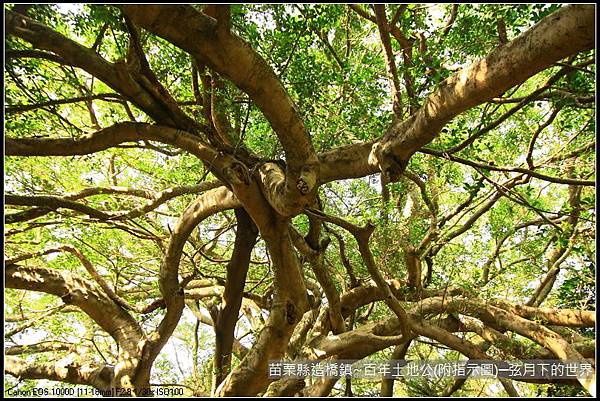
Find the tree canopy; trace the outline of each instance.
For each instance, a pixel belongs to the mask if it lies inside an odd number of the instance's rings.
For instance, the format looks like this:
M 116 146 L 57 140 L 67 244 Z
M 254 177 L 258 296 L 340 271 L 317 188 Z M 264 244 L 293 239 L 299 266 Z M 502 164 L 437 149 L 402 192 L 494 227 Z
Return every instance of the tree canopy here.
M 260 396 L 379 396 L 531 396 L 595 394 L 595 6 L 546 4 L 387 4 L 99 5 L 9 4 L 5 6 L 5 292 L 5 394 L 25 394 L 35 388 L 63 389 L 61 394 Z M 400 380 L 343 378 L 268 378 L 270 361 L 441 360 L 510 361 L 548 359 L 592 364 L 593 376 L 561 379 L 404 378 Z

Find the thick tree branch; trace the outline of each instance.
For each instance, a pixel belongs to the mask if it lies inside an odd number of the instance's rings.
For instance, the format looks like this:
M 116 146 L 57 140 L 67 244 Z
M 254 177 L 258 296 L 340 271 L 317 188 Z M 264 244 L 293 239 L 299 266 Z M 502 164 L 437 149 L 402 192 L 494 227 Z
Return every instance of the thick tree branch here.
M 274 284 L 273 300 L 269 316 L 254 345 L 240 364 L 223 382 L 216 392 L 217 395 L 253 395 L 265 389 L 268 384 L 268 366 L 269 360 L 279 359 L 284 355 L 295 327 L 309 308 L 306 288 L 301 272 L 301 266 L 293 250 L 291 239 L 288 232 L 288 219 L 274 219 L 273 224 L 270 230 L 266 230 L 259 226 L 273 264 Z
M 54 100 L 27 105 L 9 105 L 5 108 L 5 112 L 9 114 L 16 114 L 34 110 L 41 108 L 66 104 L 88 101 L 101 99 L 102 100 L 111 101 L 115 101 L 119 102 L 123 100 L 120 95 L 116 94 L 105 93 L 103 94 L 99 94 L 87 96 L 83 96 L 72 98 L 66 99 Z
M 395 346 L 394 350 L 389 360 L 395 362 L 401 360 L 405 360 L 406 354 L 412 342 L 412 339 L 402 343 Z M 394 385 L 395 378 L 388 379 L 387 378 L 383 379 L 382 378 L 380 395 L 382 397 L 393 397 Z
M 36 58 L 48 60 L 62 65 L 72 65 L 61 57 L 57 55 L 37 50 L 8 50 L 7 48 L 5 55 L 7 61 L 17 58 Z
M 153 118 L 157 123 L 193 131 L 199 131 L 199 126 L 190 118 L 177 108 L 169 107 L 170 103 L 158 90 L 150 85 L 145 85 L 140 72 L 134 70 L 125 62 L 110 63 L 97 54 L 95 50 L 83 46 L 40 23 L 11 11 L 6 11 L 6 28 L 7 34 L 16 36 L 30 43 L 36 48 L 50 51 L 61 57 L 70 65 L 81 68 L 104 82 Z
M 40 343 L 24 345 L 19 345 L 11 346 L 5 349 L 5 355 L 16 355 L 33 354 L 49 352 L 65 351 L 74 352 L 78 353 L 78 349 L 80 352 L 83 347 L 77 344 L 55 341 L 45 341 Z
M 189 236 L 195 227 L 208 217 L 218 212 L 241 206 L 231 191 L 223 187 L 214 189 L 205 193 L 189 205 L 180 218 L 171 236 L 165 255 L 161 264 L 159 279 L 160 290 L 164 300 L 167 310 L 166 314 L 156 330 L 150 337 L 145 352 L 144 363 L 141 368 L 149 372 L 153 362 L 162 348 L 166 343 L 178 324 L 184 305 L 184 286 L 179 280 L 179 265 L 184 246 Z
M 218 22 L 188 6 L 145 6 L 123 5 L 122 9 L 133 21 L 185 50 L 214 70 L 230 80 L 249 95 L 264 114 L 278 136 L 284 149 L 291 182 L 287 184 L 286 190 L 297 193 L 296 181 L 306 175 L 317 175 L 315 171 L 317 160 L 306 128 L 293 102 L 277 77 L 265 60 L 249 47 L 247 43 L 232 33 L 216 35 Z
M 324 260 L 325 251 L 329 241 L 324 241 L 318 245 L 317 249 L 312 248 L 295 228 L 291 227 L 289 231 L 292 239 L 297 249 L 307 258 L 312 269 L 327 298 L 329 309 L 329 317 L 334 334 L 338 334 L 345 331 L 345 326 L 341 311 L 340 296 L 330 275 L 325 267 Z
M 65 303 L 77 306 L 87 314 L 117 341 L 122 347 L 131 350 L 136 349 L 138 342 L 144 337 L 136 321 L 125 311 L 92 283 L 76 275 L 51 269 L 28 267 L 16 265 L 8 265 L 5 269 L 6 288 L 14 288 L 49 293 L 61 297 Z
M 109 366 L 81 365 L 73 363 L 69 364 L 38 363 L 30 364 L 23 360 L 15 357 L 7 356 L 5 359 L 5 373 L 20 379 L 42 379 L 80 385 L 89 385 L 103 391 L 110 391 L 112 382 L 114 377 L 114 368 Z
M 389 173 L 393 177 L 397 177 L 405 168 L 412 154 L 424 145 L 433 140 L 442 127 L 457 115 L 470 108 L 492 99 L 563 58 L 594 47 L 594 10 L 592 6 L 584 5 L 573 5 L 564 7 L 542 20 L 532 28 L 505 45 L 495 50 L 485 58 L 460 71 L 441 83 L 439 88 L 429 96 L 424 105 L 407 120 L 393 123 L 380 140 L 338 148 L 320 155 L 321 163 L 320 182 L 327 182 L 338 179 L 360 177 L 380 171 Z
M 244 287 L 249 266 L 251 254 L 258 234 L 258 230 L 246 212 L 242 209 L 235 209 L 238 224 L 232 257 L 227 266 L 227 279 L 223 296 L 222 307 L 216 315 L 216 321 L 214 326 L 216 339 L 213 370 L 213 389 L 217 388 L 229 373 L 231 368 L 231 355 L 233 346 L 235 329 L 238 319 L 239 312 L 242 301 Z
M 398 300 L 394 295 L 385 279 L 376 264 L 369 246 L 369 239 L 375 228 L 372 224 L 361 227 L 356 226 L 342 219 L 327 215 L 317 210 L 312 209 L 309 213 L 314 214 L 318 217 L 347 229 L 355 238 L 358 244 L 359 251 L 371 276 L 377 285 L 385 295 L 384 301 L 388 306 L 397 316 L 401 324 L 401 329 L 404 336 L 409 336 L 408 318 L 405 310 Z
M 41 206 L 21 212 L 6 215 L 6 222 L 10 223 L 27 221 L 47 214 L 61 207 L 78 211 L 101 220 L 122 220 L 136 218 L 154 210 L 171 199 L 186 194 L 196 194 L 222 186 L 220 181 L 210 181 L 194 185 L 180 186 L 166 189 L 155 194 L 149 191 L 123 187 L 93 187 L 82 190 L 77 193 L 65 195 L 64 197 L 44 196 L 19 196 L 15 202 L 27 203 L 27 205 L 37 205 Z M 72 201 L 99 194 L 121 194 L 145 198 L 150 200 L 127 212 L 103 212 Z
M 242 183 L 249 184 L 250 177 L 246 167 L 240 161 L 225 153 L 217 151 L 203 142 L 197 137 L 185 131 L 153 124 L 125 122 L 116 124 L 112 126 L 76 139 L 68 138 L 49 139 L 31 138 L 5 138 L 5 145 L 6 155 L 13 156 L 59 156 L 82 155 L 98 152 L 126 142 L 133 142 L 143 140 L 150 140 L 160 142 L 174 146 L 184 150 L 204 161 L 215 175 L 224 182 L 234 185 Z
M 65 303 L 77 306 L 103 329 L 112 336 L 120 347 L 119 362 L 115 367 L 115 386 L 123 388 L 131 388 L 133 379 L 132 372 L 139 362 L 140 354 L 140 345 L 145 340 L 145 335 L 135 319 L 94 284 L 76 275 L 53 269 L 27 267 L 16 265 L 10 265 L 5 268 L 5 280 L 7 288 L 12 288 L 43 292 L 59 296 Z
M 39 208 L 7 215 L 5 220 L 8 224 L 28 220 L 34 217 L 38 217 L 51 211 L 63 208 L 73 210 L 87 215 L 93 218 L 101 220 L 105 220 L 110 218 L 110 214 L 100 211 L 86 205 L 59 197 L 51 196 L 44 196 L 38 195 L 34 196 L 16 195 L 6 194 L 5 199 L 7 205 L 30 206 L 35 206 Z

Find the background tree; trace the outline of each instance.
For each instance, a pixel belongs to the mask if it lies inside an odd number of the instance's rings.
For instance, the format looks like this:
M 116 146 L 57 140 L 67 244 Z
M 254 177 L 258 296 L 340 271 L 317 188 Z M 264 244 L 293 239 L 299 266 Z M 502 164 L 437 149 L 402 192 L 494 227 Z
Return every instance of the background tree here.
M 41 379 L 140 396 L 166 387 L 192 395 L 478 395 L 588 394 L 595 390 L 595 376 L 557 383 L 442 379 L 393 381 L 267 379 L 270 359 L 557 359 L 595 364 L 595 152 L 594 6 L 590 5 L 297 5 L 168 6 L 6 5 L 5 234 L 5 386 L 25 390 Z

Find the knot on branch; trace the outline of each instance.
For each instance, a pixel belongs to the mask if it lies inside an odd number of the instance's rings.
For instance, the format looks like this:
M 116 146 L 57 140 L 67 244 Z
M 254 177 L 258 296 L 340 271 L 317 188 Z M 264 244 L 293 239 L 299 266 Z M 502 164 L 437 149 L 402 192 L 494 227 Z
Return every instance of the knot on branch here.
M 294 216 L 304 210 L 306 206 L 314 201 L 313 193 L 317 185 L 318 171 L 318 165 L 312 163 L 308 163 L 301 168 L 293 170 L 289 168 L 284 161 L 278 160 L 270 160 L 260 163 L 257 168 L 258 178 L 264 195 L 272 208 L 282 216 Z
M 234 161 L 227 167 L 223 168 L 223 174 L 228 182 L 234 186 L 241 185 L 239 184 L 249 185 L 251 181 L 250 173 L 248 168 L 242 163 L 238 161 Z
M 73 303 L 73 297 L 71 293 L 69 292 L 67 292 L 67 293 L 60 297 L 63 302 L 64 303 L 68 305 Z
M 392 148 L 389 144 L 378 142 L 373 146 L 368 160 L 369 164 L 377 166 L 388 182 L 397 182 L 405 170 L 408 164 L 408 160 L 405 160 L 394 155 Z
M 298 314 L 294 305 L 289 299 L 286 303 L 286 320 L 289 325 L 294 325 L 296 321 Z
M 296 186 L 299 191 L 302 195 L 305 195 L 309 193 L 310 191 L 310 187 L 303 178 L 299 178 Z
M 314 189 L 316 185 L 317 181 L 317 173 L 316 168 L 314 164 L 307 164 L 302 168 L 299 179 L 297 181 L 297 187 L 302 195 L 306 195 Z

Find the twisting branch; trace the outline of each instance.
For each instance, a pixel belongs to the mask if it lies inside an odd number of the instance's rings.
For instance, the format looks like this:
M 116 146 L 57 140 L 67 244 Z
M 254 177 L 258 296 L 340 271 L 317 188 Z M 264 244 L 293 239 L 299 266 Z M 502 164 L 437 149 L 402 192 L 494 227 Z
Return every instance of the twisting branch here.
M 484 321 L 493 324 L 499 324 L 507 329 L 512 330 L 534 341 L 547 348 L 558 358 L 562 360 L 579 361 L 585 361 L 581 354 L 572 347 L 573 346 L 556 333 L 545 327 L 539 324 L 511 313 L 504 309 L 498 308 L 494 306 L 484 306 L 472 301 L 468 301 L 462 305 L 470 308 Z M 591 377 L 578 377 L 578 381 L 593 395 L 595 392 L 595 371 Z
M 359 282 L 355 274 L 349 259 L 346 253 L 346 245 L 342 236 L 342 235 L 333 230 L 326 227 L 327 231 L 333 235 L 337 240 L 339 248 L 340 258 L 343 265 L 350 280 L 350 288 L 354 288 L 358 286 Z
M 548 223 L 545 220 L 540 218 L 541 219 L 532 220 L 521 223 L 517 225 L 512 228 L 503 236 L 496 242 L 496 247 L 494 251 L 490 257 L 483 266 L 482 268 L 481 285 L 484 286 L 491 280 L 490 275 L 490 268 L 496 259 L 499 258 L 501 252 L 503 244 L 513 235 L 519 230 L 532 226 L 541 226 Z M 551 220 L 553 223 L 558 224 L 567 218 L 564 216 L 556 219 Z
M 383 137 L 376 141 L 350 145 L 321 154 L 320 182 L 327 182 L 341 178 L 359 177 L 380 171 L 389 174 L 393 181 L 398 179 L 402 171 L 407 167 L 408 161 L 416 151 L 434 139 L 440 130 L 457 115 L 475 106 L 490 100 L 556 62 L 571 55 L 593 48 L 594 44 L 594 8 L 582 4 L 564 7 L 543 19 L 531 29 L 522 34 L 507 44 L 494 50 L 485 58 L 459 71 L 444 81 L 427 99 L 422 107 L 406 120 L 394 122 L 389 126 Z
M 440 236 L 435 243 L 423 244 L 423 246 L 427 246 L 423 252 L 423 255 L 435 256 L 444 245 L 448 243 L 453 239 L 464 233 L 473 226 L 480 217 L 492 208 L 497 201 L 502 197 L 502 193 L 499 191 L 495 191 L 486 202 L 481 205 L 461 226 L 448 231 Z M 506 181 L 503 185 L 503 188 L 508 189 L 512 188 L 522 182 L 515 178 Z
M 293 102 L 277 77 L 265 60 L 240 38 L 232 33 L 214 36 L 218 22 L 190 6 L 143 6 L 125 5 L 121 7 L 131 20 L 187 51 L 195 57 L 202 60 L 213 70 L 227 77 L 241 89 L 250 95 L 270 123 L 278 137 L 286 154 L 286 160 L 291 181 L 286 190 L 291 191 L 296 185 L 296 181 L 301 175 L 316 167 L 316 156 L 305 125 L 299 115 Z M 171 21 L 178 21 L 174 25 Z
M 110 22 L 105 22 L 100 29 L 92 46 L 92 50 L 99 52 L 100 47 L 103 41 L 105 33 L 110 26 Z
M 110 391 L 112 382 L 114 377 L 114 368 L 106 365 L 99 366 L 90 364 L 82 365 L 74 363 L 41 363 L 31 364 L 19 358 L 8 356 L 5 359 L 5 373 L 20 379 L 43 379 L 79 385 L 89 385 L 103 391 Z
M 162 348 L 166 343 L 178 324 L 184 305 L 184 291 L 185 283 L 179 281 L 179 265 L 184 246 L 193 229 L 203 220 L 217 212 L 240 206 L 239 202 L 228 188 L 220 187 L 205 193 L 189 205 L 180 218 L 171 236 L 165 255 L 161 264 L 159 286 L 166 306 L 167 312 L 155 332 L 150 338 L 144 351 L 144 360 L 139 368 L 149 372 L 154 361 Z
M 43 321 L 47 317 L 51 316 L 65 309 L 68 305 L 64 304 L 57 307 L 51 308 L 47 311 L 40 315 L 36 315 L 34 319 L 34 317 L 26 317 L 17 321 L 24 320 L 29 320 L 29 322 L 24 323 L 20 325 L 9 331 L 5 332 L 5 337 L 10 338 L 16 334 L 17 334 L 28 328 L 33 326 Z M 7 323 L 10 319 L 6 319 Z M 7 263 L 6 265 L 11 265 Z
M 244 209 L 239 208 L 234 211 L 238 223 L 233 253 L 230 261 L 227 265 L 227 277 L 223 297 L 222 307 L 213 313 L 214 328 L 216 338 L 213 371 L 213 393 L 229 373 L 231 369 L 231 354 L 233 349 L 235 329 L 244 292 L 243 292 L 251 256 L 258 234 L 258 230 Z
M 595 181 L 589 180 L 583 180 L 571 178 L 555 177 L 540 173 L 530 168 L 516 167 L 504 167 L 483 163 L 460 157 L 440 151 L 427 148 L 421 148 L 418 152 L 444 158 L 453 161 L 479 169 L 494 171 L 513 172 L 523 174 L 540 179 L 545 181 L 562 184 L 588 186 L 595 186 Z
M 8 50 L 7 48 L 5 55 L 7 61 L 18 58 L 35 58 L 42 59 L 54 62 L 63 65 L 72 65 L 61 57 L 57 55 L 50 53 L 42 51 L 36 50 Z
M 5 355 L 16 355 L 33 354 L 49 352 L 63 351 L 76 352 L 80 352 L 83 347 L 77 344 L 65 342 L 55 341 L 46 341 L 38 343 L 23 345 L 19 345 L 11 346 L 5 349 Z
M 527 303 L 530 306 L 539 306 L 546 298 L 552 289 L 556 280 L 562 264 L 569 255 L 574 245 L 576 233 L 576 226 L 579 221 L 581 211 L 580 207 L 581 199 L 581 187 L 573 186 L 569 186 L 569 198 L 567 203 L 571 210 L 567 218 L 567 225 L 562 235 L 569 238 L 567 243 L 559 243 L 550 253 L 546 262 L 547 270 L 545 275 L 536 289 L 534 293 Z
M 326 221 L 337 225 L 349 231 L 355 238 L 358 244 L 361 255 L 371 276 L 378 286 L 385 294 L 385 302 L 396 315 L 401 323 L 401 330 L 404 336 L 409 336 L 410 330 L 408 323 L 408 318 L 406 312 L 398 300 L 391 291 L 390 287 L 380 271 L 377 267 L 368 243 L 369 239 L 375 228 L 371 223 L 363 227 L 359 227 L 350 223 L 343 219 L 328 215 L 320 211 L 314 209 L 310 209 L 306 211 Z
M 316 30 L 312 24 L 308 24 L 310 28 L 324 45 L 327 49 L 329 53 L 334 59 L 342 71 L 345 69 L 345 65 L 338 54 L 329 41 L 329 40 L 323 31 Z M 297 4 L 296 3 L 295 8 L 304 16 L 305 20 L 309 18 L 304 9 Z
M 171 145 L 184 150 L 196 156 L 218 171 L 222 171 L 226 166 L 223 162 L 228 159 L 232 160 L 230 156 L 218 152 L 190 133 L 169 127 L 145 123 L 124 122 L 118 123 L 91 134 L 84 135 L 78 138 L 5 138 L 5 144 L 6 156 L 62 156 L 83 155 L 98 152 L 128 142 L 134 142 L 142 140 L 151 140 Z
M 457 16 L 458 8 L 459 4 L 453 4 L 451 10 L 450 15 L 442 33 L 442 38 L 447 36 L 452 27 Z
M 172 127 L 180 127 L 187 130 L 200 132 L 200 127 L 190 118 L 177 108 L 167 107 L 168 98 L 164 97 L 166 91 L 161 91 L 143 81 L 146 77 L 126 62 L 109 63 L 92 49 L 83 46 L 44 25 L 24 16 L 7 10 L 6 21 L 6 30 L 8 35 L 16 36 L 30 43 L 38 49 L 50 51 L 63 58 L 67 64 L 81 68 L 104 82 L 114 90 L 118 92 L 150 116 L 157 122 Z
M 536 141 L 541 133 L 546 128 L 552 123 L 557 116 L 560 111 L 560 107 L 554 109 L 546 121 L 539 125 L 535 132 L 533 134 L 530 140 L 526 156 L 526 161 L 529 169 L 532 170 L 535 168 L 533 161 L 533 153 Z
M 397 117 L 402 115 L 402 109 L 401 90 L 398 77 L 397 69 L 389 35 L 390 27 L 388 23 L 384 4 L 375 4 L 374 8 L 381 41 L 383 46 L 389 74 L 392 87 L 393 110 Z
M 93 283 L 77 275 L 52 269 L 33 267 L 27 267 L 13 264 L 5 267 L 5 278 L 7 288 L 25 289 L 31 291 L 40 291 L 58 296 L 67 304 L 71 304 L 77 306 L 113 337 L 118 344 L 133 358 L 138 352 L 138 345 L 144 335 L 136 320 L 119 305 L 106 295 Z
M 498 127 L 510 117 L 536 99 L 550 88 L 562 77 L 573 71 L 573 67 L 564 67 L 552 76 L 540 87 L 520 100 L 517 105 L 516 105 L 485 127 L 470 135 L 465 141 L 449 149 L 442 152 L 450 155 L 458 152 L 464 149 L 470 145 L 476 140 L 492 130 Z
M 397 345 L 395 347 L 389 360 L 395 362 L 405 360 L 406 355 L 412 343 L 412 339 L 408 339 L 407 341 Z M 393 397 L 394 387 L 394 378 L 390 379 L 386 378 L 382 379 L 381 386 L 380 397 Z
M 138 217 L 155 209 L 172 198 L 186 194 L 196 194 L 220 187 L 222 183 L 218 181 L 209 181 L 194 185 L 176 187 L 164 190 L 155 194 L 156 195 L 145 204 L 133 209 L 131 211 L 114 218 L 123 219 L 128 219 Z
M 407 38 L 397 25 L 398 20 L 407 7 L 405 4 L 401 4 L 396 11 L 390 23 L 387 25 L 389 33 L 396 39 L 402 48 L 403 64 L 403 74 L 406 91 L 409 101 L 409 114 L 413 114 L 417 106 L 417 101 L 413 86 L 413 79 L 409 69 L 412 65 L 412 46 L 415 38 Z M 347 4 L 350 8 L 362 17 L 378 25 L 378 19 L 365 10 L 360 5 L 352 4 Z
M 308 260 L 313 271 L 327 298 L 329 306 L 329 316 L 334 334 L 338 334 L 345 331 L 345 326 L 341 311 L 340 296 L 329 273 L 325 268 L 324 259 L 325 251 L 330 241 L 324 240 L 319 244 L 317 249 L 310 246 L 307 242 L 295 228 L 290 227 L 289 231 L 293 242 L 296 247 Z
M 360 5 L 356 4 L 348 4 L 349 7 L 358 14 L 362 17 L 375 23 L 376 23 L 376 18 L 368 12 L 363 9 Z
M 103 220 L 110 218 L 110 214 L 100 211 L 80 203 L 53 196 L 35 196 L 11 195 L 9 194 L 5 196 L 6 204 L 10 205 L 29 206 L 37 206 L 37 209 L 18 213 L 10 214 L 6 216 L 6 223 L 13 223 L 25 221 L 48 213 L 49 211 L 64 208 L 77 211 L 84 214 L 88 215 L 93 218 Z
M 126 310 L 132 310 L 132 308 L 127 301 L 115 293 L 113 290 L 100 275 L 89 260 L 78 250 L 76 248 L 69 246 L 63 246 L 58 249 L 71 253 L 76 256 L 89 274 L 91 275 L 94 280 L 102 289 L 108 297 L 112 299 L 115 303 L 121 307 Z
M 391 20 L 390 21 L 390 26 L 395 26 L 398 22 L 403 13 L 406 11 L 408 4 L 400 4 L 396 10 Z
M 99 99 L 109 101 L 122 101 L 122 97 L 118 94 L 104 93 L 102 94 L 98 94 L 86 96 L 82 96 L 68 99 L 54 100 L 28 105 L 10 105 L 5 108 L 5 112 L 9 114 L 16 114 L 34 110 L 42 108 L 85 101 L 95 100 Z

